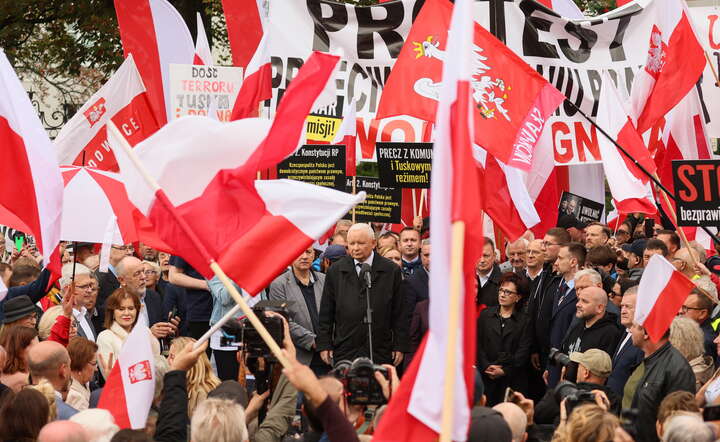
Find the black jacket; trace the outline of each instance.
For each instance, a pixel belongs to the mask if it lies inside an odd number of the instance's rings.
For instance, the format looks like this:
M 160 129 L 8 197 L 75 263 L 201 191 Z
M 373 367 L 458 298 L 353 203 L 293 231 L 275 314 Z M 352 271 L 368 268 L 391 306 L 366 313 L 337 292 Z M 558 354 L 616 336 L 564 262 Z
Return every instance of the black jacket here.
M 489 365 L 501 365 L 508 378 L 514 377 L 514 371 L 519 369 L 524 362 L 516 359 L 517 352 L 522 336 L 527 318 L 524 313 L 516 311 L 508 318 L 502 319 L 499 312 L 499 306 L 494 306 L 483 310 L 477 321 L 477 331 L 476 352 L 477 368 L 482 374 Z
M 412 274 L 404 279 L 402 283 L 402 290 L 405 301 L 405 308 L 408 315 L 408 323 L 410 325 L 416 304 L 421 301 L 429 299 L 429 273 L 421 266 L 416 268 Z
M 362 284 L 357 274 L 354 261 L 351 257 L 347 256 L 338 260 L 330 267 L 325 280 L 319 315 L 319 331 L 316 341 L 318 351 L 333 350 L 335 362 L 346 359 L 351 360 L 361 356 L 369 357 L 367 325 L 364 321 L 366 310 L 366 301 Z M 388 259 L 375 254 L 371 268 L 372 287 L 370 291 L 372 314 L 373 359 L 376 364 L 391 363 L 393 351 L 409 352 L 407 329 L 408 325 L 401 289 L 401 269 Z
M 498 305 L 498 297 L 499 281 L 502 275 L 502 273 L 498 265 L 494 265 L 493 268 L 485 285 L 481 287 L 480 282 L 478 277 L 478 285 L 476 303 L 479 305 L 484 304 L 489 307 Z
M 147 310 L 149 322 L 150 327 L 156 323 L 161 322 L 167 322 L 167 316 L 163 317 L 163 307 L 162 300 L 159 294 L 155 291 L 151 289 L 146 289 L 146 292 L 144 300 Z
M 188 399 L 186 385 L 186 371 L 180 370 L 174 370 L 166 373 L 164 378 L 163 389 L 163 397 L 160 406 L 155 435 L 153 439 L 157 442 L 164 442 L 187 441 L 187 429 L 189 422 L 187 413 Z
M 618 327 L 616 315 L 607 311 L 605 315 L 596 322 L 590 327 L 586 329 L 584 321 L 577 321 L 568 331 L 564 339 L 560 348 L 562 352 L 568 355 L 573 352 L 583 352 L 590 349 L 599 349 L 605 352 L 612 358 L 616 348 L 624 332 Z M 577 375 L 577 366 L 573 363 L 569 368 L 564 379 L 575 382 Z
M 554 389 L 548 389 L 544 397 L 535 405 L 534 424 L 549 424 L 553 425 L 559 423 L 560 413 L 560 404 L 557 400 Z M 610 407 L 609 411 L 617 416 L 620 414 L 622 402 L 620 397 L 612 390 L 605 385 L 594 384 L 594 383 L 580 382 L 576 384 L 578 389 L 585 391 L 600 390 L 604 392 L 610 402 Z M 653 422 L 652 430 L 656 429 Z
M 689 364 L 679 351 L 674 348 L 670 343 L 666 343 L 644 360 L 644 374 L 638 383 L 632 402 L 632 408 L 638 410 L 636 423 L 637 433 L 636 442 L 658 441 L 655 426 L 659 406 L 662 400 L 669 394 L 675 391 L 687 391 L 695 394 L 695 376 Z
M 106 302 L 109 297 L 116 289 L 120 287 L 120 283 L 110 269 L 106 272 L 101 272 L 97 271 L 95 274 L 98 280 L 99 285 L 98 296 L 96 302 L 96 307 L 98 314 L 98 322 L 103 325 L 104 321 Z M 98 334 L 101 330 L 97 330 Z
M 615 353 L 612 357 L 612 372 L 607 381 L 607 386 L 621 396 L 624 394 L 624 387 L 631 374 L 644 359 L 644 353 L 640 349 L 633 345 L 632 340 L 628 338 L 628 342 L 620 348 L 616 349 Z M 618 348 L 622 344 L 625 334 L 623 333 L 618 344 Z
M 544 367 L 550 347 L 550 318 L 552 314 L 553 306 L 553 297 L 560 281 L 560 278 L 552 272 L 552 264 L 548 263 L 544 267 L 543 271 L 534 284 L 535 290 L 531 292 L 530 298 L 527 304 L 528 320 L 527 330 L 524 338 L 527 342 L 531 353 L 536 353 L 540 355 L 541 359 L 541 363 Z

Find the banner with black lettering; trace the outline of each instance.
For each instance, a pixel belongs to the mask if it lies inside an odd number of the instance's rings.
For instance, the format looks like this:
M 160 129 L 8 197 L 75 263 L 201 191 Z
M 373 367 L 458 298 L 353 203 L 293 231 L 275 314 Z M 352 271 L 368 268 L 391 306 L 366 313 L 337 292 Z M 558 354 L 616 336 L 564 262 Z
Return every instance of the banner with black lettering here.
M 355 208 L 355 218 L 357 222 L 365 222 L 400 223 L 401 217 L 401 209 L 402 189 L 398 188 L 390 188 L 381 186 L 378 178 L 363 177 L 359 176 L 356 179 L 356 192 L 365 191 L 367 195 L 365 201 L 359 204 Z M 346 180 L 346 192 L 352 192 L 352 178 L 348 177 Z M 345 218 L 350 219 L 352 215 L 349 213 Z
M 720 173 L 720 160 L 678 160 L 672 162 L 673 176 L 673 185 L 677 199 L 676 209 L 678 226 L 720 226 Z
M 606 68 L 623 94 L 629 95 L 634 77 L 652 55 L 649 50 L 651 46 L 650 39 L 654 24 L 663 17 L 661 3 L 652 1 L 640 3 L 634 2 L 600 16 L 581 20 L 570 20 L 560 17 L 535 0 L 522 0 L 514 2 L 504 2 L 505 23 L 502 32 L 506 39 L 506 44 L 592 118 L 596 117 L 601 84 L 602 70 Z M 541 143 L 551 143 L 557 165 L 596 163 L 600 161 L 598 137 L 603 136 L 566 101 L 548 121 L 541 137 Z M 662 141 L 662 127 L 654 127 L 643 135 L 651 153 Z M 706 83 L 712 79 L 704 78 Z
M 376 147 L 380 184 L 386 187 L 419 188 L 430 188 L 430 178 L 432 163 L 433 143 L 400 143 L 390 142 L 388 143 L 377 143 Z
M 277 179 L 291 179 L 331 188 L 342 191 L 346 191 L 345 156 L 345 145 L 304 145 L 293 154 L 277 164 Z

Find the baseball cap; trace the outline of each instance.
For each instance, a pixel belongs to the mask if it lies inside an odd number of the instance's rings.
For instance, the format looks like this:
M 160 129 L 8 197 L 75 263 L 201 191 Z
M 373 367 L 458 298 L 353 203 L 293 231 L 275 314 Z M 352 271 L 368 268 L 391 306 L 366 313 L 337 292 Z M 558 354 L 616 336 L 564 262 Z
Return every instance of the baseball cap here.
M 345 247 L 340 245 L 329 245 L 326 249 L 321 255 L 321 259 L 328 259 L 333 262 L 342 257 L 347 255 Z
M 589 370 L 593 375 L 605 378 L 609 377 L 612 370 L 612 362 L 610 356 L 606 352 L 599 349 L 590 349 L 584 352 L 574 352 L 569 355 L 569 359 L 574 362 L 581 364 Z
M 512 442 L 512 433 L 502 414 L 497 411 L 487 407 L 478 407 L 473 408 L 471 414 L 471 421 L 467 441 L 470 442 Z
M 646 243 L 646 239 L 638 239 L 630 243 L 622 244 L 621 249 L 624 251 L 632 253 L 639 257 L 642 257 L 645 249 Z

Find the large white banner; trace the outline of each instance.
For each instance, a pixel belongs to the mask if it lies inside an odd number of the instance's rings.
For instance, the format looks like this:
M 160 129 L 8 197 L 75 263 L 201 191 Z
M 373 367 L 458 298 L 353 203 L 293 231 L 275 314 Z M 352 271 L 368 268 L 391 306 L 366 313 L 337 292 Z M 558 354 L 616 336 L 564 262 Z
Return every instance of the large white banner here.
M 699 38 L 710 61 L 706 66 L 703 75 L 702 92 L 707 109 L 711 117 L 711 121 L 708 128 L 710 137 L 715 138 L 720 138 L 720 85 L 716 84 L 715 78 L 712 69 L 713 66 L 716 73 L 720 72 L 720 6 L 695 6 L 695 4 L 701 2 L 690 2 L 690 14 Z

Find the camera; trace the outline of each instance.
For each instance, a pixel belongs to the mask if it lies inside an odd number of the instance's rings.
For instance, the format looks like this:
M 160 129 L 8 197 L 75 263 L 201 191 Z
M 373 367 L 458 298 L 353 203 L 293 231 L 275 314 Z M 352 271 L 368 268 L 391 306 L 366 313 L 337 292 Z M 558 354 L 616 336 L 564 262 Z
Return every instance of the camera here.
M 548 356 L 549 360 L 553 365 L 568 367 L 572 362 L 567 354 L 562 353 L 559 349 L 555 348 L 551 348 Z
M 575 407 L 584 403 L 596 403 L 594 394 L 590 391 L 578 389 L 577 385 L 575 383 L 568 381 L 561 381 L 555 388 L 555 397 L 557 402 L 560 403 L 564 400 L 568 417 Z
M 338 362 L 330 373 L 343 383 L 348 403 L 352 405 L 381 405 L 387 402 L 380 385 L 375 378 L 375 371 L 381 372 L 389 380 L 389 374 L 387 369 L 379 365 L 374 364 L 369 358 L 364 357 L 360 357 L 351 362 L 348 360 L 342 360 Z
M 264 358 L 270 361 L 276 361 L 275 357 L 259 333 L 253 326 L 247 317 L 239 320 L 235 319 L 230 320 L 222 327 L 223 335 L 221 342 L 221 346 L 233 346 L 238 347 L 242 346 L 249 358 Z M 260 301 L 253 307 L 253 311 L 264 326 L 274 341 L 281 347 L 283 346 L 284 334 L 284 325 L 282 319 L 276 316 L 266 316 L 265 312 L 272 311 L 280 314 L 287 319 L 287 303 L 283 301 Z

